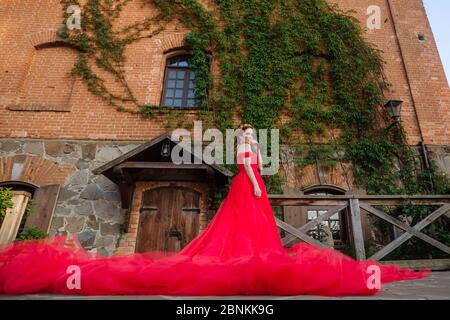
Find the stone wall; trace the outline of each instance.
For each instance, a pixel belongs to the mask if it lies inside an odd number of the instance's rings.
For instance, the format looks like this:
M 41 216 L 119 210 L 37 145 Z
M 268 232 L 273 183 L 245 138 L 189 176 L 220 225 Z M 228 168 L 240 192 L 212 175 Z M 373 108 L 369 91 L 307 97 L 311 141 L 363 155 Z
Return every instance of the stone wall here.
M 64 235 L 68 233 L 76 233 L 81 244 L 88 250 L 106 255 L 111 255 L 118 239 L 120 227 L 124 217 L 120 209 L 120 196 L 117 186 L 103 175 L 93 175 L 92 170 L 101 165 L 114 159 L 139 145 L 139 143 L 53 140 L 26 140 L 0 139 L 0 163 L 11 165 L 0 165 L 0 181 L 17 180 L 25 181 L 40 185 L 52 183 L 62 184 L 50 230 L 50 235 Z M 30 165 L 25 165 L 18 169 L 13 164 L 23 162 L 25 158 L 34 160 L 24 161 Z M 48 166 L 48 174 L 36 174 L 43 166 Z M 57 175 L 58 171 L 64 174 Z M 40 171 L 45 173 L 47 170 Z

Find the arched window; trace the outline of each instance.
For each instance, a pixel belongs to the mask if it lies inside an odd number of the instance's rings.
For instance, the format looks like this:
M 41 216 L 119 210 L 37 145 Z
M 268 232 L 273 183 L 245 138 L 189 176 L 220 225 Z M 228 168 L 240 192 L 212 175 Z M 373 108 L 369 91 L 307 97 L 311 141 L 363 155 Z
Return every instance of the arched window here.
M 40 230 L 44 234 L 48 234 L 56 203 L 59 193 L 60 186 L 56 184 L 38 186 L 29 182 L 13 180 L 9 181 L 4 181 L 0 182 L 0 188 L 6 188 L 11 190 L 13 194 L 12 200 L 13 204 L 13 208 L 7 210 L 5 216 L 0 219 L 0 244 L 7 244 L 13 242 L 23 231 L 27 232 L 31 228 Z
M 19 181 L 5 181 L 0 183 L 0 189 L 6 189 L 10 191 L 12 196 L 11 199 L 12 203 L 12 207 L 6 210 L 6 213 L 0 217 L 0 244 L 7 244 L 13 242 L 16 238 L 24 229 L 31 203 L 33 195 L 38 186 L 30 183 Z
M 195 73 L 191 69 L 191 55 L 187 54 L 182 54 L 167 58 L 166 64 L 163 89 L 161 103 L 162 106 L 177 107 L 192 108 L 196 107 L 195 94 L 194 89 Z

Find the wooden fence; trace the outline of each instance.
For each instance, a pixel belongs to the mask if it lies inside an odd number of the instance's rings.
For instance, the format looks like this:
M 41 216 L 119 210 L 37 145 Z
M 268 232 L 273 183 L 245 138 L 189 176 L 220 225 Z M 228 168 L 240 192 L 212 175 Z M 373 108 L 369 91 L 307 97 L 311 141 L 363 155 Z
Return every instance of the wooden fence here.
M 287 246 L 297 239 L 322 247 L 326 247 L 321 242 L 308 235 L 307 232 L 340 211 L 347 209 L 352 248 L 356 259 L 361 260 L 367 259 L 374 260 L 380 260 L 400 246 L 411 238 L 416 237 L 444 252 L 450 256 L 450 247 L 423 233 L 421 230 L 428 226 L 437 219 L 445 214 L 450 217 L 450 195 L 422 195 L 414 196 L 380 195 L 375 196 L 361 195 L 356 196 L 342 195 L 269 195 L 270 201 L 273 206 L 302 206 L 312 210 L 315 207 L 326 207 L 328 211 L 300 227 L 295 227 L 277 218 L 276 217 L 277 226 L 288 234 L 282 239 L 284 245 Z M 391 242 L 369 257 L 366 256 L 361 218 L 361 210 L 378 217 L 392 225 L 405 231 Z M 373 207 L 375 205 L 391 206 L 408 205 L 431 205 L 440 207 L 412 227 L 380 210 Z

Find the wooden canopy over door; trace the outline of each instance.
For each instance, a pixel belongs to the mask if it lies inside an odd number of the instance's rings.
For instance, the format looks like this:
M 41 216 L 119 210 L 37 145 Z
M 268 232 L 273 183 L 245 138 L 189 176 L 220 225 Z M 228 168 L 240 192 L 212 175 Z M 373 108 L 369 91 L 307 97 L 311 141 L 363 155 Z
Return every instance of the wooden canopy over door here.
M 208 225 L 208 197 L 212 196 L 214 191 L 225 186 L 233 174 L 228 170 L 220 165 L 207 163 L 197 157 L 180 143 L 184 137 L 168 132 L 143 144 L 94 170 L 93 174 L 102 174 L 118 185 L 121 195 L 122 210 L 130 212 L 127 232 L 116 253 L 118 255 L 156 250 L 178 252 L 197 236 Z M 180 164 L 172 162 L 171 155 L 177 145 L 177 154 L 183 155 L 184 162 Z M 143 199 L 136 204 L 135 199 Z
M 136 247 L 136 252 L 140 253 L 155 250 L 177 252 L 179 251 L 192 240 L 196 237 L 199 227 L 200 199 L 200 194 L 193 190 L 181 187 L 164 187 L 148 190 L 144 192 L 140 214 Z

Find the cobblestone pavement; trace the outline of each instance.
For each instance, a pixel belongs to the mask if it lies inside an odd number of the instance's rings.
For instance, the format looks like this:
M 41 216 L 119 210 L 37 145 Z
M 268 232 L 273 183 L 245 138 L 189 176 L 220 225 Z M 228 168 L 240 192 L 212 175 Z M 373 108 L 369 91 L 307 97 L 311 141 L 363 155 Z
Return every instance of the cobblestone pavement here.
M 253 299 L 262 299 L 266 300 L 277 299 L 284 299 L 304 300 L 317 299 L 326 300 L 330 299 L 337 300 L 346 300 L 350 299 L 359 300 L 391 300 L 395 299 L 406 300 L 414 299 L 427 300 L 450 300 L 450 271 L 435 271 L 428 278 L 412 281 L 404 281 L 388 284 L 384 286 L 383 291 L 374 296 L 365 297 L 351 296 L 341 297 L 301 296 L 204 296 L 200 297 L 170 296 L 159 295 L 157 296 L 93 296 L 85 297 L 81 296 L 51 295 L 40 294 L 34 295 L 8 296 L 0 296 L 0 300 L 7 299 L 32 299 L 43 300 L 52 299 L 56 300 L 65 299 L 85 299 L 89 300 L 102 299 L 111 300 L 109 299 L 150 300 L 159 300 L 163 299 L 174 300 L 220 299 L 246 300 Z

